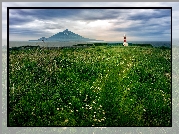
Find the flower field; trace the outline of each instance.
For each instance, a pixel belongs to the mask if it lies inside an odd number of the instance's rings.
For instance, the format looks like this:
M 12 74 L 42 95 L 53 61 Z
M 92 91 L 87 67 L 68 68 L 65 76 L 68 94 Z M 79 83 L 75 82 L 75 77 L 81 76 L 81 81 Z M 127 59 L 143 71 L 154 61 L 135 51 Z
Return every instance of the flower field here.
M 96 47 L 76 48 L 69 48 L 49 50 L 47 49 L 12 50 L 9 54 L 9 79 L 8 120 L 9 126 L 171 126 L 172 123 L 171 118 L 171 89 L 171 49 L 167 49 L 148 47 L 132 46 L 128 47 L 118 46 L 94 46 Z

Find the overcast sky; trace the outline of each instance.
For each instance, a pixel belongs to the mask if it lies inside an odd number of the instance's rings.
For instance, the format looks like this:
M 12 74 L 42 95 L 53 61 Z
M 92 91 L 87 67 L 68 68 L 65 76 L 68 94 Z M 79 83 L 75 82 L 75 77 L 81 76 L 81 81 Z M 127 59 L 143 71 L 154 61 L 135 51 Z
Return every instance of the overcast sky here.
M 171 9 L 10 9 L 9 16 L 9 29 L 10 27 L 9 36 L 10 40 L 18 40 L 27 41 L 32 39 L 36 40 L 43 36 L 47 37 L 47 38 L 59 32 L 61 32 L 67 29 L 71 31 L 84 37 L 89 38 L 108 41 L 123 41 L 123 35 L 126 34 L 128 42 L 133 41 L 170 41 L 171 37 Z M 94 4 L 88 2 L 82 3 L 72 3 L 68 4 L 64 2 L 54 3 L 21 3 L 18 2 L 14 3 L 2 3 L 2 12 L 6 12 L 6 7 L 9 6 L 14 7 L 24 6 L 36 7 L 34 6 L 49 7 L 60 7 L 71 6 L 81 7 L 89 6 L 93 8 Z M 179 33 L 179 29 L 176 26 L 178 22 L 179 18 L 176 14 L 177 11 L 179 11 L 179 3 L 159 3 L 142 3 L 143 7 L 155 6 L 164 7 L 173 7 L 173 38 L 177 38 L 176 33 Z M 142 4 L 139 2 L 130 3 L 116 2 L 118 3 L 111 2 L 109 3 L 105 2 L 104 4 L 96 3 L 95 6 L 100 6 L 115 7 L 113 6 L 126 7 L 124 6 L 131 7 L 139 6 Z M 5 25 L 7 17 L 3 16 L 2 18 L 3 28 L 2 30 L 5 30 Z M 5 36 L 2 37 L 5 38 Z

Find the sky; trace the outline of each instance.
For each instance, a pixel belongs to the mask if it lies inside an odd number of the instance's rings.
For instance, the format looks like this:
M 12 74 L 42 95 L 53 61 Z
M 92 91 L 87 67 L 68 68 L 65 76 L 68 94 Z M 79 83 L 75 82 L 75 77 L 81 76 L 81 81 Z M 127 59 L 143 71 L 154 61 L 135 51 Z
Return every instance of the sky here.
M 171 10 L 169 9 L 112 9 L 112 7 L 140 7 L 141 4 L 143 8 L 144 7 L 150 7 L 154 6 L 161 7 L 172 7 L 172 16 L 173 38 L 177 38 L 177 34 L 179 33 L 179 29 L 177 26 L 179 20 L 179 16 L 175 14 L 179 11 L 179 4 L 175 2 L 167 3 L 169 2 L 141 2 L 136 2 L 132 3 L 126 2 L 104 2 L 102 5 L 101 3 L 79 2 L 71 3 L 73 2 L 57 2 L 59 3 L 51 2 L 52 3 L 45 2 L 41 3 L 41 2 L 36 3 L 34 2 L 12 2 L 10 3 L 2 3 L 2 12 L 7 13 L 6 8 L 7 6 L 16 7 L 33 7 L 31 9 L 9 9 L 9 37 L 10 41 L 22 41 L 35 40 L 45 36 L 47 38 L 53 35 L 66 29 L 82 36 L 88 38 L 107 41 L 123 41 L 123 35 L 126 34 L 127 38 L 127 42 L 134 41 L 170 41 L 171 37 Z M 76 7 L 111 7 L 111 9 L 32 9 L 37 6 L 42 7 L 69 7 L 71 6 Z M 5 30 L 7 27 L 7 16 L 2 15 L 2 32 L 6 33 Z M 3 33 L 3 38 L 8 38 Z

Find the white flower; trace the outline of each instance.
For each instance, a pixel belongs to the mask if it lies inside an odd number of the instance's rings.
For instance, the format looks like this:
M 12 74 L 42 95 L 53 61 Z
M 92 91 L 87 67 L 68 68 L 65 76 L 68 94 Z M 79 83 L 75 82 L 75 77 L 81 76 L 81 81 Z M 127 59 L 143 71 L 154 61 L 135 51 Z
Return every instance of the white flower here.
M 86 107 L 90 106 L 86 104 Z
M 63 122 L 68 122 L 70 120 L 67 119 Z

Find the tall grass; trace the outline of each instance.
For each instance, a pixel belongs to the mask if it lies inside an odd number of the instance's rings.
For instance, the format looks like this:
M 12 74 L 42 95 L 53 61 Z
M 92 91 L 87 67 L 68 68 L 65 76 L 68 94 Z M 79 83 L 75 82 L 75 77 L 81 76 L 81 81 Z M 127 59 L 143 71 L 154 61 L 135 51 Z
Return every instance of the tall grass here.
M 45 49 L 10 51 L 9 60 L 9 125 L 12 126 L 171 126 L 171 50 L 158 48 L 144 47 L 98 46 L 94 47 L 73 49 L 75 48 L 67 48 L 59 50 L 47 50 Z

